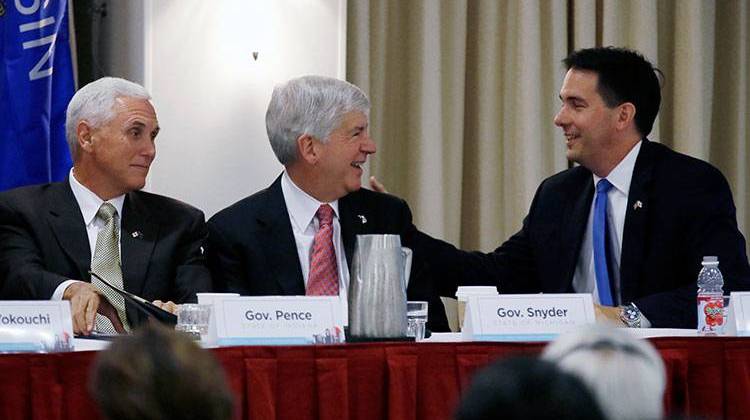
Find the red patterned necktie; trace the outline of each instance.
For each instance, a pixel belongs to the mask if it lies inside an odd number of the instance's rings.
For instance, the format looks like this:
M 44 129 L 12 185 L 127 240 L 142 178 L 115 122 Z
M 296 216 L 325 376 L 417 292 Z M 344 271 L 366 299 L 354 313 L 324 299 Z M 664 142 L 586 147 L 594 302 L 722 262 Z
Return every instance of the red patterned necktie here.
M 338 271 L 335 252 L 333 242 L 333 209 L 327 204 L 321 205 L 316 214 L 319 221 L 319 228 L 314 238 L 312 252 L 306 295 L 311 296 L 327 296 L 339 294 L 339 282 Z

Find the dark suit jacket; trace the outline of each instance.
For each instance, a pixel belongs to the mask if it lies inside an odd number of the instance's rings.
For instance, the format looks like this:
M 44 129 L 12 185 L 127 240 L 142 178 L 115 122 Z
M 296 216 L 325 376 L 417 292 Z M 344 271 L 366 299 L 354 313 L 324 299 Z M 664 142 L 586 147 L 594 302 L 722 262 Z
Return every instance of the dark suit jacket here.
M 284 200 L 279 176 L 270 187 L 240 201 L 214 215 L 209 221 L 208 262 L 217 291 L 235 292 L 244 295 L 305 295 L 304 280 L 287 208 Z M 347 263 L 351 266 L 357 234 L 400 234 L 403 246 L 411 247 L 411 240 L 416 231 L 409 208 L 404 201 L 393 196 L 362 189 L 339 199 L 340 222 Z M 426 271 L 424 256 L 415 250 L 413 258 L 412 272 L 407 293 L 410 300 L 428 300 L 430 305 L 428 325 L 435 331 L 448 331 L 448 326 L 443 307 L 431 281 L 421 275 Z M 367 219 L 363 224 L 360 215 Z
M 655 327 L 694 328 L 697 322 L 696 301 L 696 281 L 703 255 L 718 255 L 725 283 L 724 291 L 750 290 L 750 270 L 745 249 L 745 240 L 737 228 L 735 208 L 727 181 L 717 169 L 707 163 L 673 151 L 663 145 L 644 140 L 636 162 L 629 193 L 624 227 L 620 269 L 622 303 L 634 302 Z M 594 193 L 592 173 L 579 165 L 548 178 L 539 187 L 520 231 L 491 253 L 465 252 L 422 236 L 421 245 L 432 249 L 428 252 L 437 256 L 435 273 L 443 294 L 452 295 L 457 284 L 496 284 L 502 293 L 559 293 L 572 292 L 572 282 Z
M 49 299 L 58 285 L 69 279 L 90 281 L 91 252 L 82 213 L 67 182 L 25 187 L 0 193 L 0 299 Z M 141 191 L 134 191 L 126 195 L 122 213 L 121 254 L 124 288 L 148 300 L 170 300 L 180 303 L 196 300 L 195 292 L 209 291 L 211 287 L 210 277 L 201 248 L 207 235 L 203 212 L 176 200 Z M 143 321 L 141 314 L 128 304 L 126 310 L 131 325 L 136 325 Z

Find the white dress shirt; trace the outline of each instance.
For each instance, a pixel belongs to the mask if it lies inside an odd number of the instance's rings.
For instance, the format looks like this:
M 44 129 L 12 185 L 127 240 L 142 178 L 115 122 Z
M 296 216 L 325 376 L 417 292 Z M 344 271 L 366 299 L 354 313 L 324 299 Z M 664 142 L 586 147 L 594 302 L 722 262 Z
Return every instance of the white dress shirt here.
M 319 228 L 319 222 L 315 215 L 321 205 L 326 204 L 330 205 L 334 211 L 333 226 L 333 241 L 339 277 L 339 294 L 344 325 L 348 325 L 347 291 L 349 280 L 349 272 L 343 245 L 338 204 L 338 200 L 328 203 L 323 203 L 314 198 L 298 187 L 284 170 L 281 181 L 282 192 L 286 205 L 296 245 L 304 282 L 306 288 L 309 275 L 311 254 L 314 238 Z
M 607 193 L 608 205 L 607 220 L 610 242 L 610 261 L 613 266 L 610 271 L 614 274 L 614 285 L 613 296 L 615 305 L 621 305 L 620 298 L 620 267 L 622 243 L 625 217 L 627 208 L 629 190 L 633 174 L 635 164 L 642 142 L 639 141 L 623 159 L 610 173 L 606 178 L 613 186 Z M 596 283 L 594 264 L 592 237 L 592 229 L 595 198 L 591 204 L 586 228 L 573 280 L 573 289 L 579 293 L 591 293 L 595 303 L 600 303 Z M 594 185 L 602 178 L 592 174 Z
M 69 182 L 71 189 L 80 209 L 86 228 L 90 248 L 91 260 L 94 258 L 97 238 L 100 230 L 104 228 L 107 223 L 96 217 L 98 210 L 105 201 L 100 198 L 93 192 L 79 182 L 75 176 L 72 168 L 69 175 Z M 121 195 L 106 201 L 114 206 L 117 211 L 118 232 L 120 231 L 122 215 L 122 210 L 124 203 L 125 195 Z M 65 289 L 71 284 L 80 280 L 72 279 L 60 284 L 55 290 L 52 296 L 51 300 L 62 300 Z

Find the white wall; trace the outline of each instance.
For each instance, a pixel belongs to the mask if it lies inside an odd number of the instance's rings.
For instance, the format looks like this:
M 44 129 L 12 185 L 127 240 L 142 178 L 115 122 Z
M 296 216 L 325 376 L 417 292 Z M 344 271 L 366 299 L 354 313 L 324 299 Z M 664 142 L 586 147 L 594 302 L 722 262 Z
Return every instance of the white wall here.
M 142 77 L 153 98 L 162 130 L 157 140 L 157 157 L 151 169 L 147 190 L 177 198 L 203 209 L 208 217 L 230 204 L 269 185 L 282 169 L 271 150 L 265 130 L 265 112 L 274 85 L 293 77 L 305 74 L 317 74 L 345 78 L 346 0 L 146 0 L 142 5 L 129 5 L 131 15 L 144 19 L 144 34 L 129 34 L 136 39 L 143 37 L 143 73 L 124 74 L 137 81 Z M 253 50 L 260 53 L 256 62 L 252 56 Z M 113 49 L 125 49 L 114 44 Z
M 100 29 L 97 47 L 98 51 L 93 53 L 99 56 L 97 62 L 102 67 L 98 70 L 108 75 L 125 78 L 141 84 L 144 84 L 145 68 L 145 42 L 144 1 L 131 1 L 115 0 L 106 3 L 106 17 L 94 20 L 93 24 Z

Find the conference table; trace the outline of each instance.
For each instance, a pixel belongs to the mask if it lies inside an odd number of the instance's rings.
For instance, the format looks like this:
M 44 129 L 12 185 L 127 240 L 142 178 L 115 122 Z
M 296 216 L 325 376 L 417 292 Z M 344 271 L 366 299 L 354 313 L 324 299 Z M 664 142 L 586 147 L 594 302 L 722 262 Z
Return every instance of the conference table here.
M 420 343 L 394 342 L 296 346 L 247 346 L 210 349 L 225 369 L 229 383 L 236 397 L 236 419 L 450 419 L 474 372 L 496 359 L 517 355 L 536 355 L 544 348 L 544 342 L 461 342 L 459 334 L 435 334 L 432 339 Z M 750 339 L 738 337 L 695 337 L 691 330 L 649 338 L 664 359 L 667 373 L 666 409 L 669 415 L 707 418 L 750 418 Z M 92 340 L 76 340 L 76 352 L 47 354 L 0 354 L 0 419 L 78 419 L 101 418 L 87 391 L 89 372 L 98 351 L 86 351 L 103 345 Z

